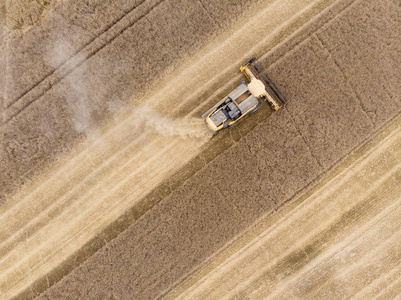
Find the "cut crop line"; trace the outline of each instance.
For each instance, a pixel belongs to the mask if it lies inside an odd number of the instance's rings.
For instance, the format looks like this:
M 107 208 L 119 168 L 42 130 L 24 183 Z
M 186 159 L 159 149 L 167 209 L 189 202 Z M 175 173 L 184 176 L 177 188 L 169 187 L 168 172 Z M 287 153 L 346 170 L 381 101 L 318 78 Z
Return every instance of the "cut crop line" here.
M 391 278 L 397 278 L 397 272 L 401 272 L 401 261 L 386 273 L 383 273 L 377 278 L 359 291 L 355 294 L 353 295 L 353 299 L 368 299 L 367 293 L 373 294 L 371 293 L 375 292 L 373 291 L 384 284 L 383 282 L 386 282 L 391 281 Z M 388 286 L 390 286 L 396 282 L 394 281 Z M 376 291 L 379 293 L 380 295 L 380 291 Z
M 59 247 L 60 250 L 66 248 L 71 247 L 71 241 L 74 240 L 78 240 L 78 243 L 82 243 L 82 232 L 87 232 L 87 230 L 84 230 L 92 226 L 93 228 L 94 224 L 99 224 L 98 220 L 102 218 L 106 212 L 101 212 L 100 215 L 94 217 L 96 218 L 87 222 L 90 222 L 81 230 L 83 231 L 76 232 L 73 236 L 68 238 L 61 241 L 62 244 Z M 57 251 L 55 251 L 43 257 L 43 256 L 38 253 L 37 252 L 37 256 L 40 256 L 42 260 L 49 261 L 51 262 L 54 258 L 55 254 L 56 256 Z M 43 270 L 40 270 L 40 267 L 39 262 L 31 267 L 32 270 L 36 272 L 43 272 Z M 115 211 L 115 206 L 116 208 L 117 204 L 116 202 L 109 210 L 114 209 L 113 215 L 111 216 L 115 217 L 119 213 Z M 124 198 L 132 197 L 129 195 L 123 198 L 124 201 L 126 199 Z M 52 239 L 47 242 L 50 243 L 54 242 Z M 134 188 L 133 192 L 137 191 L 138 188 Z M 17 284 L 17 283 L 13 285 L 14 288 Z M 159 177 L 162 175 L 156 175 Z M 40 252 L 40 249 L 36 250 Z M 46 270 L 46 274 L 48 271 L 50 270 Z M 100 230 L 102 230 L 101 227 Z
M 390 285 L 388 285 L 386 289 L 382 289 L 373 299 L 390 299 L 390 297 L 388 296 L 385 295 L 392 292 L 391 289 L 399 288 L 401 291 L 401 281 L 400 279 L 401 277 L 397 277 Z M 393 296 L 397 296 L 395 292 Z M 398 298 L 394 298 L 392 299 L 396 299 Z M 399 294 L 398 295 L 399 297 Z
M 318 177 L 323 176 L 329 172 L 331 170 L 337 166 L 346 159 L 346 157 L 350 156 L 351 155 L 361 147 L 366 144 L 376 136 L 382 131 L 396 120 L 401 117 L 401 112 L 398 112 L 398 113 L 387 121 L 385 121 L 382 125 L 378 126 L 376 126 L 375 130 L 368 136 L 354 147 L 352 149 L 337 160 L 331 165 L 326 168 Z
M 369 248 L 369 250 L 365 253 L 363 257 L 361 257 L 357 263 L 348 265 L 340 276 L 336 275 L 335 274 L 334 279 L 341 279 L 341 277 L 345 278 L 348 276 L 348 278 L 352 278 L 352 273 L 356 270 L 362 270 L 364 266 L 368 266 L 371 262 L 373 257 L 374 258 L 380 257 L 383 253 L 387 253 L 391 250 L 391 246 L 394 246 L 394 241 L 400 241 L 401 236 L 399 228 L 393 232 L 388 238 L 384 240 L 378 245 L 374 248 Z M 375 281 L 382 277 L 387 275 L 388 273 L 392 273 L 394 269 L 399 268 L 400 262 L 397 262 L 395 266 L 391 269 L 386 271 L 382 270 L 382 272 L 375 277 Z M 327 281 L 318 288 L 326 287 L 333 284 L 333 282 Z M 361 287 L 363 288 L 356 291 L 351 297 L 354 299 L 356 294 L 357 294 L 366 287 Z M 374 227 L 377 224 L 373 224 Z
M 273 233 L 278 231 L 278 229 L 289 225 L 286 223 L 280 223 L 278 227 L 273 231 L 269 228 L 246 245 L 231 256 L 226 256 L 224 260 L 219 263 L 219 266 L 224 266 L 224 269 L 232 268 L 236 263 L 245 261 L 250 255 L 248 250 L 255 248 L 260 249 L 262 244 L 269 244 L 269 239 L 273 238 Z M 264 269 L 266 269 L 277 264 L 281 260 L 292 252 L 294 248 L 301 248 L 306 243 L 305 241 L 311 240 L 311 237 L 315 238 L 319 235 L 309 234 L 283 253 L 279 258 L 272 260 L 266 265 L 264 265 Z M 378 219 L 382 219 L 387 213 L 391 212 L 394 207 L 398 205 L 398 202 L 390 205 L 376 217 L 364 225 L 364 230 L 372 226 Z M 212 280 L 210 274 L 205 276 L 202 276 L 203 280 L 200 280 L 189 288 L 189 292 L 196 290 L 199 286 L 204 285 L 204 281 Z M 250 278 L 247 280 L 254 282 L 260 278 L 259 274 L 263 273 L 262 271 L 258 271 Z M 380 178 L 381 181 L 392 177 L 392 174 L 400 170 L 398 165 L 390 174 L 386 174 L 385 178 Z M 357 232 L 346 240 L 347 244 L 351 237 L 357 237 L 360 232 Z M 291 214 L 291 222 L 293 223 L 297 220 L 293 217 L 297 214 Z M 334 221 L 329 221 L 324 226 L 328 228 Z M 216 264 L 214 270 L 218 270 L 219 268 Z M 366 194 L 370 194 L 371 190 L 368 190 Z M 217 276 L 217 274 L 212 274 L 212 276 Z M 332 249 L 328 255 L 331 255 Z M 242 288 L 246 289 L 246 285 Z M 315 201 L 319 199 L 316 197 Z
M 67 73 L 61 75 L 53 82 L 48 82 L 47 86 L 36 96 L 31 100 L 30 100 L 24 105 L 9 116 L 8 117 L 5 110 L 4 113 L 4 118 L 2 123 L 0 126 L 0 132 L 6 124 L 20 113 L 26 108 L 41 97 L 55 85 L 77 68 L 111 42 L 129 28 L 148 14 L 156 7 L 166 0 L 156 0 L 161 2 L 159 2 L 150 7 L 146 13 L 124 28 L 119 31 L 114 37 L 102 44 L 96 49 L 91 51 L 85 59 L 80 61 L 71 69 L 66 71 Z M 75 53 L 58 68 L 47 75 L 43 79 L 28 90 L 7 106 L 10 110 L 12 105 L 16 103 L 31 91 L 41 84 L 45 85 L 44 81 L 55 73 L 82 51 L 103 34 L 111 29 L 112 27 L 137 8 L 138 8 L 145 3 L 143 1 L 141 4 L 133 8 L 126 14 L 115 21 L 112 24 Z M 324 22 L 322 26 L 324 26 L 329 23 L 341 14 L 355 2 L 355 0 L 351 0 L 352 2 L 343 8 L 335 15 Z M 307 35 L 300 41 L 295 44 L 293 48 L 292 48 L 283 55 L 274 60 L 271 65 L 282 59 L 288 52 L 291 52 L 299 46 L 305 40 L 311 36 Z M 279 46 L 287 42 L 286 40 L 276 46 Z M 308 22 L 301 27 L 301 28 L 310 23 Z M 297 34 L 298 30 L 291 35 Z M 313 32 L 311 34 L 320 29 L 320 27 Z
M 340 7 L 337 13 L 331 17 L 328 18 L 321 23 L 319 21 L 320 19 L 324 19 L 325 12 L 330 9 L 333 9 L 339 3 L 334 3 L 321 11 L 317 16 L 309 20 L 287 38 L 280 42 L 269 51 L 265 54 L 261 55 L 259 58 L 260 61 L 265 60 L 271 61 L 270 62 L 268 67 L 271 67 L 290 53 L 294 51 L 308 39 L 314 34 L 315 34 L 323 27 L 335 20 L 340 16 L 356 2 L 356 0 L 347 0 L 351 3 L 347 3 L 344 7 Z M 300 40 L 296 41 L 295 44 L 288 48 L 283 55 L 276 58 L 272 60 L 268 59 L 272 52 L 286 45 L 293 43 L 293 40 L 295 40 L 300 36 L 301 36 Z M 234 65 L 238 65 L 238 61 L 237 61 L 226 68 L 208 81 L 205 85 L 209 85 L 214 82 L 220 77 L 227 72 L 232 69 Z M 306 34 L 302 34 L 303 28 L 308 25 L 315 23 L 319 23 L 320 26 L 316 28 L 316 26 L 312 26 L 313 29 Z M 195 97 L 195 95 L 200 93 L 201 88 L 192 93 L 191 97 Z M 207 99 L 213 99 L 218 93 L 217 91 Z M 233 82 L 238 79 L 234 79 L 230 80 L 229 83 Z M 285 28 L 280 28 L 277 32 L 281 30 L 285 30 Z M 258 45 L 263 43 L 265 41 L 261 41 Z M 179 105 L 177 110 L 183 106 Z M 250 50 L 249 53 L 253 53 Z M 218 90 L 218 91 L 222 90 L 222 88 Z
M 65 64 L 80 52 L 83 50 L 92 43 L 103 34 L 120 21 L 127 15 L 130 13 L 145 2 L 145 0 L 140 4 L 133 7 L 131 10 L 114 21 L 96 36 L 89 40 L 89 42 L 88 42 L 78 49 L 69 57 L 59 64 L 59 66 L 55 68 L 55 69 L 51 71 L 29 88 L 27 89 L 18 96 L 7 105 L 6 108 L 8 108 L 36 87 L 48 77 L 52 75 Z
M 88 184 L 90 180 L 100 175 L 103 171 L 108 169 L 115 161 L 122 152 L 128 152 L 125 150 L 133 145 L 127 145 L 120 150 L 122 151 L 117 151 L 114 155 L 109 158 L 99 167 L 88 173 L 78 184 L 73 186 L 72 189 L 67 190 L 48 206 L 44 207 L 42 211 L 37 214 L 33 219 L 27 221 L 24 225 L 4 239 L 0 244 L 0 249 L 2 249 L 0 257 L 0 262 L 2 257 L 10 250 L 5 249 L 10 242 L 10 238 L 15 244 L 15 241 L 23 242 L 23 233 L 29 231 L 31 235 L 40 229 L 46 224 L 41 224 L 46 215 L 48 218 L 48 222 L 55 217 L 55 211 L 61 208 L 68 207 L 71 205 L 73 200 L 79 189 Z M 128 163 L 135 161 L 143 153 L 133 154 L 133 157 L 129 159 Z M 128 164 L 124 164 L 116 171 L 107 174 L 112 177 Z M 81 194 L 81 196 L 91 194 L 88 191 L 87 193 Z M 11 218 L 11 216 L 1 216 L 4 220 L 6 217 Z M 98 186 L 102 183 L 96 183 L 94 187 Z M 155 140 L 150 143 L 155 144 L 157 140 Z M 16 210 L 14 208 L 10 213 Z M 140 144 L 141 140 L 137 142 Z M 48 216 L 52 217 L 50 220 Z
M 299 281 L 303 278 L 307 278 L 309 274 L 314 272 L 314 269 L 326 262 L 330 262 L 341 250 L 351 246 L 358 242 L 358 247 L 364 242 L 367 233 L 374 228 L 376 228 L 378 223 L 387 219 L 389 215 L 395 212 L 399 206 L 400 202 L 396 201 L 386 207 L 366 222 L 360 225 L 359 229 L 353 233 L 347 236 L 347 237 L 343 242 L 335 244 L 331 247 L 328 247 L 327 253 L 319 255 L 304 268 L 304 270 L 288 279 L 288 284 L 295 286 L 295 282 Z M 375 248 L 370 249 L 365 252 L 363 257 L 360 258 L 358 262 L 353 263 L 352 268 L 356 265 L 361 265 L 362 261 L 371 253 L 376 253 L 386 246 L 390 242 L 388 238 Z M 396 169 L 378 179 L 379 182 L 383 183 L 395 174 L 400 172 L 400 167 L 397 167 Z M 270 296 L 279 298 L 281 293 L 285 291 L 284 286 L 272 292 L 274 293 Z M 362 198 L 367 197 L 373 192 L 376 187 L 373 187 L 368 190 Z M 330 284 L 330 280 L 320 285 L 319 289 Z M 347 274 L 353 270 L 348 270 L 352 267 L 348 265 L 347 271 L 343 272 L 342 275 Z M 400 230 L 392 232 L 391 236 L 399 234 Z
M 217 47 L 214 47 L 212 51 L 209 52 L 207 56 L 203 56 L 199 61 L 207 64 L 211 59 L 207 57 L 213 58 L 220 51 L 226 47 L 231 47 L 231 44 L 235 42 L 235 38 L 244 34 L 250 30 L 254 30 L 255 24 L 259 23 L 254 20 L 261 20 L 267 12 L 276 6 L 282 3 L 279 1 L 274 1 L 261 10 L 258 11 L 255 19 L 250 21 L 233 34 Z M 248 57 L 253 55 L 257 50 L 265 48 L 265 46 L 273 37 L 293 23 L 295 23 L 297 19 L 317 4 L 325 1 L 316 0 L 315 1 L 291 15 L 287 22 L 281 23 L 276 27 L 270 31 L 268 35 L 266 35 L 252 46 L 246 53 L 243 53 L 241 57 L 245 56 Z M 226 74 L 236 66 L 241 65 L 243 61 L 243 58 L 238 58 L 228 66 L 221 70 L 214 73 L 213 77 L 210 77 L 206 84 L 193 91 L 188 97 L 194 99 L 196 95 L 200 94 L 203 86 L 211 86 L 219 78 Z M 178 105 L 178 109 L 184 104 Z M 310 19 L 305 23 L 309 23 Z M 295 32 L 299 32 L 296 29 Z
M 74 239 L 79 234 L 90 226 L 97 223 L 96 221 L 100 219 L 110 211 L 115 211 L 116 206 L 121 204 L 126 198 L 132 197 L 133 194 L 138 191 L 143 184 L 147 184 L 146 178 L 140 178 L 139 184 L 132 188 L 130 193 L 118 202 L 116 202 L 106 210 L 104 210 L 95 217 L 97 219 L 91 221 L 80 231 L 71 237 L 68 238 L 67 242 Z M 94 192 L 92 192 L 79 202 L 72 203 L 70 207 L 57 216 L 58 220 L 67 219 L 71 212 L 75 210 L 76 212 L 76 207 L 81 207 L 83 212 L 93 211 L 99 204 L 89 206 L 85 206 L 87 198 L 92 197 Z M 132 178 L 147 166 L 142 166 L 128 176 L 117 184 L 105 194 L 97 201 L 100 202 L 106 198 L 112 197 L 119 188 L 125 185 L 132 180 Z M 171 144 L 151 159 L 156 162 L 159 157 L 168 154 L 169 150 L 177 144 Z M 10 253 L 6 257 L 0 260 L 0 264 L 5 264 L 6 269 L 4 269 L 5 275 L 0 275 L 0 280 L 10 272 L 10 267 L 7 268 L 7 261 L 10 260 Z M 34 253 L 30 252 L 30 256 L 35 255 L 46 245 L 41 244 L 40 246 L 36 248 Z M 57 250 L 42 258 L 43 260 L 57 254 Z M 72 220 L 70 219 L 67 221 L 71 223 L 82 218 L 82 216 L 77 216 Z M 18 265 L 21 265 L 31 257 L 26 257 L 18 262 Z M 40 261 L 34 265 L 32 269 L 36 269 L 40 267 Z M 33 237 L 29 237 L 37 239 L 44 233 L 38 233 Z M 49 230 L 52 224 L 49 223 L 43 228 Z M 161 178 L 164 174 L 157 174 L 154 178 Z M 67 243 L 63 243 L 60 247 L 61 250 Z M 48 238 L 48 242 L 54 239 Z M 124 166 L 129 165 L 128 161 Z M 15 264 L 11 267 L 15 269 Z
M 293 222 L 293 216 L 301 214 L 315 206 L 314 202 L 318 198 L 329 197 L 333 192 L 328 193 L 325 187 L 328 186 L 337 186 L 336 189 L 340 189 L 342 185 L 355 175 L 355 167 L 359 165 L 364 166 L 368 163 L 368 159 L 372 153 L 383 152 L 385 148 L 391 139 L 400 132 L 392 132 L 381 141 L 380 143 L 360 157 L 332 179 L 317 191 L 313 194 L 315 195 L 313 199 L 310 203 L 306 202 L 302 202 L 290 210 L 292 212 L 285 214 L 284 217 L 280 218 L 280 222 L 275 222 L 265 230 L 262 232 L 257 232 L 258 240 L 251 239 L 235 253 L 230 249 L 237 248 L 235 243 L 242 240 L 246 233 L 244 233 L 239 236 L 232 242 L 230 242 L 219 250 L 216 254 L 208 258 L 200 267 L 193 270 L 189 276 L 184 276 L 161 295 L 164 297 L 172 293 L 179 286 L 187 286 L 187 290 L 192 290 L 197 288 L 201 284 L 199 279 L 197 282 L 190 281 L 196 276 L 200 278 L 205 278 L 210 277 L 211 269 L 206 267 L 212 265 L 217 266 L 213 269 L 218 269 L 217 265 L 222 266 L 227 264 L 228 260 L 230 265 L 233 262 L 227 257 L 232 257 L 237 256 L 233 259 L 239 259 L 238 253 L 244 252 L 254 244 L 259 242 L 263 239 L 272 238 L 274 232 L 278 231 L 280 227 L 285 226 Z M 250 228 L 255 228 L 256 224 L 264 224 L 270 216 L 270 212 L 256 221 Z M 228 256 L 223 255 L 227 252 L 231 254 Z M 291 199 L 292 201 L 296 198 L 295 194 Z M 297 193 L 301 194 L 302 187 Z M 249 230 L 245 232 L 249 235 Z M 336 180 L 336 178 L 340 178 L 340 180 Z
M 156 3 L 146 10 L 144 14 L 139 17 L 134 18 L 134 20 L 127 22 L 129 23 L 121 28 L 118 32 L 113 34 L 109 38 L 107 35 L 113 28 L 113 26 L 120 22 L 137 8 L 140 6 L 137 6 L 120 18 L 94 38 L 79 50 L 76 52 L 59 67 L 48 74 L 42 79 L 7 106 L 4 112 L 5 116 L 3 122 L 0 127 L 0 132 L 6 124 L 30 105 L 41 97 L 55 85 L 58 83 L 90 58 L 112 42 L 123 33 L 142 19 L 165 0 L 156 0 Z M 6 115 L 7 110 L 13 109 L 13 106 L 18 103 L 26 96 L 40 86 L 43 86 L 40 92 L 32 97 L 32 99 L 27 100 L 25 104 L 23 104 L 21 108 L 15 108 L 16 111 L 7 116 Z M 95 44 L 94 49 L 85 49 L 90 48 L 94 41 L 99 40 L 102 42 L 97 46 Z M 82 53 L 87 51 L 86 55 L 79 55 Z M 101 35 L 106 35 L 105 38 Z
M 336 2 L 326 8 L 322 11 L 312 20 L 304 24 L 296 31 L 287 38 L 282 41 L 281 43 L 274 47 L 267 53 L 261 56 L 260 59 L 261 60 L 268 56 L 284 45 L 294 43 L 291 47 L 288 48 L 284 53 L 273 59 L 269 67 L 271 67 L 278 63 L 287 56 L 295 51 L 308 39 L 314 34 L 315 34 L 340 17 L 354 4 L 360 0 L 345 0 L 340 3 Z M 327 11 L 334 9 L 337 11 L 333 16 L 327 18 Z M 305 29 L 305 33 L 301 32 Z M 345 4 L 342 2 L 349 2 Z M 308 25 L 313 24 L 312 27 Z

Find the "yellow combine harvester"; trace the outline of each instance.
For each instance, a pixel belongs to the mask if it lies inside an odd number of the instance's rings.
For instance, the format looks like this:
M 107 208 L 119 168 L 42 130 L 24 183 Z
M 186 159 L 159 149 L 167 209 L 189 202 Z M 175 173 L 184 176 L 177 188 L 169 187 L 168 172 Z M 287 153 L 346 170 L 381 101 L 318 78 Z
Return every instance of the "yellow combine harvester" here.
M 237 121 L 246 115 L 255 112 L 260 106 L 260 100 L 268 101 L 276 112 L 287 103 L 282 94 L 267 75 L 257 63 L 253 57 L 240 67 L 240 71 L 245 75 L 247 82 L 241 83 L 238 87 L 222 100 L 204 114 L 202 116 L 209 129 L 215 134 L 220 130 L 224 128 L 230 128 L 234 126 Z

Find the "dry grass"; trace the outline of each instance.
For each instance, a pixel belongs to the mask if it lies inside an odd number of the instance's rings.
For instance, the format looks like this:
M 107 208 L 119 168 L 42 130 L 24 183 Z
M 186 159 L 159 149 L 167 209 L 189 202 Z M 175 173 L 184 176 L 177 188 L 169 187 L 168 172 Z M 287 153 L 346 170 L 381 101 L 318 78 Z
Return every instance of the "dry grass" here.
M 1 11 L 0 13 L 5 17 L 6 21 L 6 30 L 25 30 L 39 22 L 48 11 L 55 7 L 61 0 L 18 0 L 20 1 L 12 0 L 5 0 L 3 4 L 0 7 Z
M 79 292 L 79 298 L 85 298 L 85 289 L 89 287 L 92 296 L 98 293 L 97 299 L 104 298 L 106 288 L 117 294 L 130 293 L 142 293 L 139 298 L 149 297 L 166 287 L 245 227 L 260 214 L 279 204 L 317 174 L 319 167 L 311 153 L 324 165 L 328 166 L 339 158 L 357 142 L 353 134 L 360 138 L 369 133 L 354 124 L 367 124 L 363 128 L 372 129 L 359 106 L 352 105 L 355 110 L 348 109 L 354 100 L 351 87 L 344 83 L 336 64 L 342 65 L 344 55 L 332 52 L 363 53 L 360 64 L 349 64 L 354 69 L 345 73 L 354 75 L 356 81 L 360 80 L 361 73 L 370 75 L 365 81 L 372 82 L 373 72 L 361 71 L 374 47 L 367 47 L 365 41 L 370 41 L 365 34 L 371 32 L 358 26 L 339 27 L 338 22 L 327 34 L 319 33 L 320 42 L 315 38 L 291 52 L 271 68 L 271 73 L 292 101 L 288 108 L 277 114 L 248 134 L 241 145 L 231 148 L 226 160 L 216 160 L 188 181 L 178 190 L 147 214 L 111 246 L 96 256 L 49 292 L 53 298 L 67 298 Z M 190 4 L 181 7 L 175 0 L 160 5 L 98 52 L 83 66 L 56 85 L 4 129 L 9 143 L 4 148 L 11 155 L 3 160 L 10 166 L 4 168 L 10 176 L 6 183 L 22 184 L 59 153 L 78 139 L 70 118 L 71 111 L 81 103 L 74 90 L 76 86 L 70 84 L 73 79 L 85 78 L 85 85 L 90 91 L 91 99 L 98 99 L 95 104 L 90 103 L 98 120 L 103 118 L 108 104 L 115 104 L 117 99 L 128 102 L 133 89 L 144 89 L 145 83 L 154 84 L 156 76 L 172 66 L 179 66 L 183 58 L 202 46 L 201 38 L 213 35 L 219 26 L 211 22 L 200 5 Z M 45 36 L 34 36 L 36 26 L 12 45 L 15 52 L 12 78 L 22 91 L 40 79 L 46 72 L 42 58 L 41 44 L 44 51 L 49 43 Z M 68 5 L 64 11 L 67 17 L 61 25 L 63 36 L 72 37 L 75 49 L 89 41 L 90 34 L 98 29 L 94 26 L 82 26 L 94 18 L 88 12 L 72 20 Z M 212 3 L 201 2 L 210 15 L 218 10 Z M 357 43 L 352 35 L 359 28 L 362 43 Z M 93 287 L 78 277 L 96 279 Z M 350 31 L 341 48 L 336 42 Z M 339 61 L 334 61 L 322 44 L 326 45 Z M 348 16 L 341 24 L 359 19 Z M 341 28 L 341 34 L 332 35 L 334 28 Z M 215 178 L 219 179 L 221 189 L 214 187 Z M 107 265 L 106 260 L 113 258 L 113 266 Z M 216 13 L 216 22 L 225 18 Z M 154 225 L 155 229 L 150 236 L 146 234 Z M 280 139 L 270 132 L 280 133 Z M 237 128 L 229 134 L 238 134 Z M 303 141 L 314 147 L 307 148 Z M 295 129 L 294 123 L 303 125 Z M 232 15 L 227 11 L 227 21 Z M 70 35 L 75 29 L 78 35 Z M 207 81 L 200 78 L 199 84 Z M 49 7 L 41 13 L 49 12 Z M 54 24 L 62 20 L 58 17 Z M 271 158 L 271 153 L 278 154 Z
M 73 1 L 62 1 L 50 12 L 49 8 L 57 2 L 52 3 L 43 13 L 48 13 L 47 17 L 22 35 L 9 42 L 6 96 L 3 102 L 7 105 L 41 81 L 58 66 L 72 56 L 96 35 L 102 36 L 92 41 L 89 51 L 84 50 L 78 54 L 82 57 L 90 57 L 92 49 L 101 49 L 83 65 L 54 87 L 18 117 L 1 129 L 5 141 L 13 140 L 13 143 L 4 143 L 4 165 L 0 167 L 0 199 L 14 188 L 29 180 L 57 155 L 71 148 L 73 143 L 79 140 L 83 136 L 76 129 L 76 123 L 86 124 L 93 128 L 111 116 L 110 112 L 112 107 L 121 107 L 130 103 L 137 105 L 142 94 L 198 49 L 218 30 L 200 4 L 192 1 L 181 6 L 177 1 L 165 1 L 151 10 L 134 8 L 141 1 L 128 3 L 119 2 L 114 6 L 105 2 L 98 6 L 91 0 L 85 0 L 86 5 Z M 116 38 L 109 44 L 103 44 L 103 38 L 108 39 L 112 36 Z M 56 80 L 63 72 L 55 73 L 51 80 Z M 81 111 L 82 107 L 90 108 L 91 114 Z M 35 94 L 44 85 L 40 85 L 33 90 Z M 16 107 L 23 104 L 23 100 L 15 103 Z M 112 26 L 120 17 L 124 20 Z M 86 87 L 78 92 L 76 88 L 82 86 Z M 111 30 L 103 34 L 111 26 Z M 248 4 L 242 4 L 244 9 Z
M 374 9 L 376 1 L 358 1 L 340 16 L 332 15 L 334 19 L 321 29 L 318 34 L 301 43 L 269 68 L 270 75 L 280 84 L 291 102 L 285 109 L 274 114 L 250 132 L 239 142 L 224 153 L 224 157 L 214 159 L 140 218 L 135 224 L 42 295 L 41 299 L 84 298 L 100 299 L 113 296 L 117 298 L 157 298 L 158 293 L 187 275 L 234 236 L 263 214 L 276 209 L 337 162 L 391 118 L 401 108 L 398 98 L 397 80 L 392 69 L 383 69 L 377 64 L 367 73 L 365 67 L 376 60 L 377 39 L 370 34 L 377 23 L 381 26 L 381 36 L 390 41 L 389 35 L 397 28 L 389 25 L 399 11 L 394 5 L 388 8 L 388 13 L 381 13 Z M 384 88 L 391 88 L 386 106 L 377 106 L 377 122 L 373 125 L 363 109 L 369 102 L 379 103 Z M 386 71 L 382 78 L 392 78 L 379 90 L 365 89 L 364 93 L 371 95 L 362 97 L 359 106 L 356 93 L 362 85 L 378 82 L 380 71 Z M 386 49 L 386 54 L 391 54 L 398 47 L 395 43 Z M 353 79 L 354 87 L 344 80 L 344 74 Z M 357 58 L 351 64 L 347 60 L 351 53 Z M 259 62 L 267 66 L 271 60 L 266 57 Z M 369 16 L 371 21 L 367 22 L 359 16 Z M 234 136 L 239 127 L 226 134 Z M 395 61 L 400 55 L 392 55 Z M 384 113 L 391 108 L 393 113 Z

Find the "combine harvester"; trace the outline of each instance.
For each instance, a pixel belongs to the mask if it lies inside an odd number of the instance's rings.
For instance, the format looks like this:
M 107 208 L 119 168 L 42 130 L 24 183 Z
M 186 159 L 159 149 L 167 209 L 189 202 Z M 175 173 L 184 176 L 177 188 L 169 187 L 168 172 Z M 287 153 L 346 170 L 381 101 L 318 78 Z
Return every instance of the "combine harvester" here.
M 246 115 L 255 112 L 260 106 L 260 101 L 268 101 L 273 109 L 276 111 L 283 107 L 288 102 L 272 81 L 256 62 L 255 58 L 252 58 L 240 67 L 240 71 L 245 75 L 247 81 L 243 81 L 238 87 L 222 100 L 204 114 L 202 116 L 209 129 L 215 134 L 220 130 L 224 128 L 232 128 L 236 123 L 240 119 Z

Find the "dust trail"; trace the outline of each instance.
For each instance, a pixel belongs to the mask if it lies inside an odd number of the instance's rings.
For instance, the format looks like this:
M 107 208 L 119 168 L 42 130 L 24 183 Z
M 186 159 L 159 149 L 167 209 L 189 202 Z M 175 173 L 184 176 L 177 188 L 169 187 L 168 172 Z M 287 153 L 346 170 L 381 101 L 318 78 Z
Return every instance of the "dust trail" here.
M 129 125 L 139 136 L 150 131 L 154 131 L 164 136 L 178 136 L 184 139 L 191 138 L 199 138 L 201 144 L 206 142 L 210 136 L 205 134 L 204 125 L 201 119 L 192 117 L 175 118 L 163 115 L 158 111 L 147 104 L 141 106 L 133 109 L 130 113 L 134 116 L 130 121 Z M 101 134 L 96 132 L 96 125 L 93 119 L 92 115 L 94 111 L 95 104 L 103 99 L 92 99 L 90 96 L 95 94 L 93 90 L 88 90 L 86 69 L 84 63 L 66 77 L 62 84 L 63 90 L 69 107 L 71 111 L 71 120 L 76 131 L 84 133 L 89 138 L 97 143 L 102 142 Z M 70 42 L 62 37 L 55 36 L 52 43 L 48 45 L 46 61 L 52 68 L 57 68 L 66 61 L 67 61 L 71 54 L 76 52 Z M 114 115 L 116 122 L 119 116 L 118 112 L 124 109 L 124 103 L 117 101 L 108 104 L 109 112 Z M 77 59 L 81 61 L 87 60 L 85 55 Z M 102 146 L 108 147 L 103 141 Z M 104 97 L 97 92 L 98 97 Z M 119 135 L 116 131 L 114 134 Z
M 44 276 L 71 256 L 89 240 L 103 231 L 106 226 L 115 221 L 128 209 L 136 205 L 151 191 L 189 162 L 202 151 L 202 143 L 210 138 L 211 134 L 201 119 L 191 117 L 175 118 L 159 113 L 162 108 L 173 115 L 178 112 L 180 105 L 191 104 L 195 99 L 192 94 L 202 95 L 201 91 L 212 91 L 210 75 L 217 70 L 223 70 L 230 64 L 237 67 L 236 61 L 248 59 L 249 44 L 258 45 L 262 51 L 266 46 L 266 32 L 274 32 L 274 27 L 295 24 L 290 17 L 297 16 L 302 7 L 311 8 L 309 0 L 289 2 L 288 6 L 276 6 L 274 11 L 264 3 L 261 8 L 263 20 L 255 24 L 254 14 L 241 21 L 240 29 L 253 35 L 234 34 L 230 40 L 235 47 L 226 47 L 224 43 L 226 36 L 219 38 L 195 56 L 195 61 L 190 59 L 180 67 L 180 71 L 165 79 L 140 101 L 142 106 L 123 111 L 124 107 L 108 107 L 112 110 L 119 110 L 105 127 L 92 130 L 92 124 L 90 91 L 85 91 L 84 79 L 87 75 L 83 66 L 72 72 L 61 83 L 74 92 L 68 95 L 71 108 L 71 120 L 77 130 L 95 138 L 87 141 L 63 157 L 50 169 L 42 173 L 32 185 L 27 186 L 17 195 L 0 208 L 1 237 L 5 240 L 0 246 L 0 288 L 6 296 L 13 296 L 28 288 L 36 280 Z M 60 45 L 49 45 L 49 53 L 55 54 L 48 63 L 56 65 L 70 48 L 62 39 L 56 39 Z M 208 57 L 206 63 L 198 57 Z M 279 8 L 281 13 L 275 20 Z M 223 82 L 221 86 L 230 86 Z
M 148 130 L 152 130 L 166 137 L 178 136 L 184 139 L 191 138 L 200 138 L 204 143 L 210 138 L 210 134 L 206 134 L 205 127 L 203 120 L 199 118 L 190 117 L 176 118 L 163 115 L 148 105 L 144 105 L 133 110 L 133 113 L 136 117 L 132 119 L 137 130 L 141 132 L 145 132 Z
M 94 124 L 91 116 L 94 111 L 92 107 L 95 107 L 95 102 L 90 97 L 92 91 L 88 91 L 88 90 L 85 78 L 88 76 L 85 72 L 85 64 L 83 64 L 75 69 L 70 75 L 65 78 L 62 85 L 68 105 L 71 110 L 71 119 L 76 131 L 85 133 L 89 138 L 94 130 Z M 76 52 L 74 48 L 69 41 L 62 37 L 55 36 L 52 43 L 47 46 L 47 51 L 46 62 L 52 67 L 56 69 L 67 60 L 68 64 L 68 59 L 72 53 Z M 78 60 L 86 60 L 86 56 L 77 53 L 77 56 L 81 55 Z

